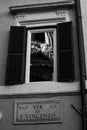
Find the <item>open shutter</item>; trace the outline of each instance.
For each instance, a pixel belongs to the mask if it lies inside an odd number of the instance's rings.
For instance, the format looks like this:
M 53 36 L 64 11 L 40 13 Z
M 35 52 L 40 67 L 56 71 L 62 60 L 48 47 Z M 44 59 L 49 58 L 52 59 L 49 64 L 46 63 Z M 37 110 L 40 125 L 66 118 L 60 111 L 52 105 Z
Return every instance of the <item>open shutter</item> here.
M 61 23 L 57 25 L 57 39 L 58 53 L 57 58 L 58 56 L 57 62 L 58 60 L 58 81 L 70 81 L 74 80 L 74 67 L 73 56 L 72 41 L 72 22 L 69 22 L 65 23 Z
M 26 27 L 20 26 L 12 26 L 10 30 L 10 35 L 9 42 L 8 53 L 7 66 L 6 79 L 6 83 L 7 85 L 20 84 L 24 82 L 25 76 L 25 67 L 26 51 L 26 33 L 27 35 L 26 31 Z

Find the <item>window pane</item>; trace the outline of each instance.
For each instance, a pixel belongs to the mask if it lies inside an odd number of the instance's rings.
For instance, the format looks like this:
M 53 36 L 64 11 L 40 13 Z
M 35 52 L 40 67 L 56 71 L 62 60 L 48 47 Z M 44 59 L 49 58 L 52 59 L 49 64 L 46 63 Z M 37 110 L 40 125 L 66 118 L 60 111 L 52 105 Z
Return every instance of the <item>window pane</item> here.
M 38 81 L 52 81 L 53 79 L 53 31 L 44 31 L 46 32 L 42 32 L 32 33 L 31 36 L 31 56 L 30 60 L 31 58 L 30 73 L 30 80 L 31 82 Z

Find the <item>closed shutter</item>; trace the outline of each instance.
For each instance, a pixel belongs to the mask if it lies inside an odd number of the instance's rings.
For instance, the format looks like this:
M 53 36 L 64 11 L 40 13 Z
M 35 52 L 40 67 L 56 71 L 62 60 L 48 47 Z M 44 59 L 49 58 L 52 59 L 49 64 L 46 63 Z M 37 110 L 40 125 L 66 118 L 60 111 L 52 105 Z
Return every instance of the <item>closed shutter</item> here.
M 26 33 L 27 35 L 26 31 L 26 27 L 21 26 L 17 27 L 19 26 L 12 26 L 10 30 L 10 35 L 9 42 L 8 53 L 7 64 L 6 79 L 6 83 L 7 85 L 20 84 L 24 82 L 25 76 L 25 67 L 26 51 Z
M 69 22 L 65 23 L 61 23 L 57 25 L 57 39 L 58 53 L 57 52 L 58 56 L 57 54 L 58 60 L 57 58 L 58 64 L 58 81 L 70 81 L 74 80 L 74 68 L 73 55 L 72 40 L 72 22 Z

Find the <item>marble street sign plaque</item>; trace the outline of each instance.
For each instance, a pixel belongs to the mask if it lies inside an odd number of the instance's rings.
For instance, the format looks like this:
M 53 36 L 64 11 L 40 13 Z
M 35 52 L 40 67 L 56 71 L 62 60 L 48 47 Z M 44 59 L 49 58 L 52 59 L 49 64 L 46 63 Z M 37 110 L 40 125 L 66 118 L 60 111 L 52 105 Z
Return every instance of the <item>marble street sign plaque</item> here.
M 61 112 L 62 112 L 61 108 L 62 104 L 61 106 L 62 101 L 60 100 L 48 100 L 44 101 L 46 100 L 42 101 L 41 100 L 39 101 L 35 101 L 31 100 L 33 101 L 28 102 L 30 101 L 16 101 L 15 104 L 14 109 L 15 107 L 14 112 L 14 124 L 24 124 L 28 123 L 26 124 L 39 123 L 50 123 L 61 122 Z

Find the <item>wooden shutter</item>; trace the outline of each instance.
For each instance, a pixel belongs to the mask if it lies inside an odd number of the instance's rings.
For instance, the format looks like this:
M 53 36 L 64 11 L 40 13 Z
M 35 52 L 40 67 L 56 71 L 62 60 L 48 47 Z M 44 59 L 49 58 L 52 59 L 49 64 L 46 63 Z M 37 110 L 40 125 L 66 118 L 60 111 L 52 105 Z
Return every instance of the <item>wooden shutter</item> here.
M 70 81 L 74 80 L 74 67 L 73 56 L 72 41 L 72 22 L 69 22 L 65 23 L 61 23 L 57 25 L 57 39 L 58 53 L 57 52 L 58 56 L 57 54 L 58 60 L 57 58 L 58 64 L 58 81 Z
M 19 26 L 12 26 L 10 30 L 10 34 L 9 43 L 8 51 L 7 66 L 6 79 L 6 83 L 7 85 L 20 84 L 24 82 L 25 74 L 25 67 L 26 51 L 26 33 L 27 35 L 26 31 L 26 27 L 21 26 L 17 27 Z

